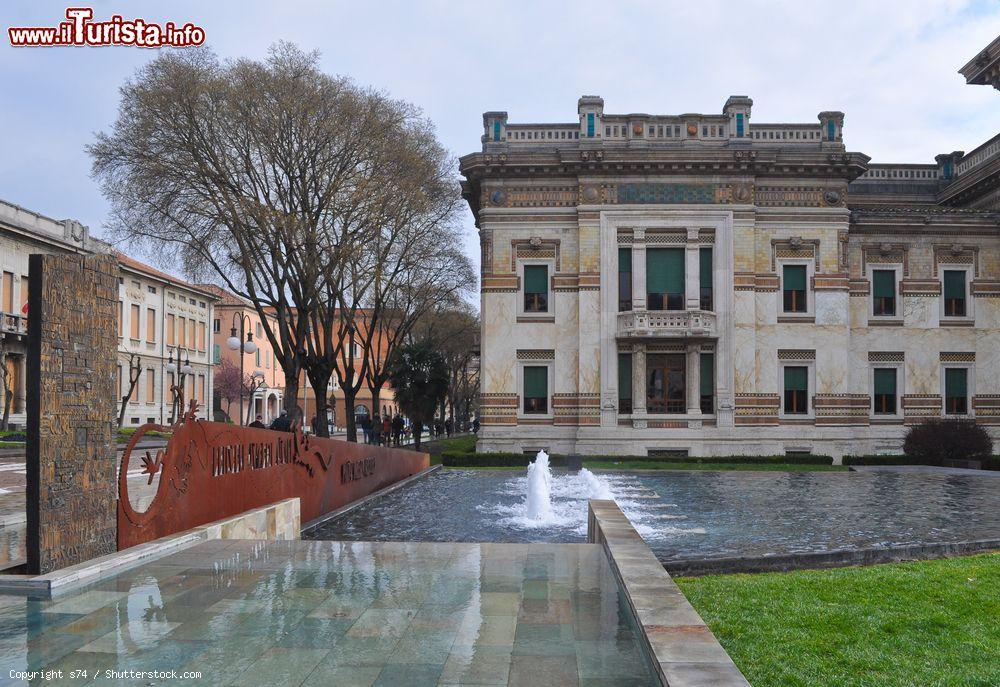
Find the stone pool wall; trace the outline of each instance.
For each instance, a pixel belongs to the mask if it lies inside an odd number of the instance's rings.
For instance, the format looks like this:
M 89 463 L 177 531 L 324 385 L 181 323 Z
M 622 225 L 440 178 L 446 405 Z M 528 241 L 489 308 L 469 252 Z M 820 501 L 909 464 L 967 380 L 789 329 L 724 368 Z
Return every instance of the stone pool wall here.
M 588 512 L 588 541 L 602 545 L 644 636 L 646 647 L 663 685 L 671 687 L 693 687 L 704 685 L 719 687 L 749 687 L 749 683 L 628 520 L 613 500 L 590 500 Z

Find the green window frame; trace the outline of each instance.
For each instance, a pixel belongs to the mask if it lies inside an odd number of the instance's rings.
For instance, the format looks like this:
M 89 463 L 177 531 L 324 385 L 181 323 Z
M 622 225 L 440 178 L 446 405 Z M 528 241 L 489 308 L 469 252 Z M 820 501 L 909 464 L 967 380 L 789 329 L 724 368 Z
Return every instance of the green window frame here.
M 896 368 L 875 368 L 873 372 L 873 410 L 875 414 L 897 414 L 897 378 L 898 372 Z
M 805 265 L 792 264 L 782 266 L 783 312 L 803 313 L 807 311 L 807 269 Z
M 715 371 L 714 366 L 714 353 L 700 353 L 700 409 L 703 414 L 709 414 L 714 413 Z
M 785 414 L 808 414 L 808 367 L 802 366 L 784 366 L 783 371 L 784 409 Z
M 966 316 L 967 311 L 966 302 L 966 282 L 967 274 L 965 270 L 943 270 L 943 279 L 944 315 L 952 317 L 959 317 Z
M 699 250 L 699 263 L 700 309 L 707 311 L 713 311 L 713 249 L 710 247 L 701 247 Z
M 618 389 L 619 413 L 628 414 L 632 412 L 633 397 L 632 390 L 632 353 L 618 353 Z
M 548 366 L 523 366 L 523 405 L 525 414 L 545 414 L 548 409 Z
M 524 311 L 528 313 L 543 313 L 548 312 L 548 292 L 549 282 L 547 265 L 540 265 L 531 264 L 523 266 L 523 273 Z
M 892 316 L 896 314 L 896 274 L 894 270 L 884 270 L 878 269 L 872 271 L 872 282 L 873 314 L 877 316 Z
M 685 248 L 646 248 L 646 276 L 647 310 L 685 310 Z
M 631 247 L 618 248 L 618 302 L 619 312 L 623 312 L 632 310 L 632 280 L 633 274 L 632 269 L 632 251 Z
M 968 368 L 946 368 L 944 373 L 945 389 L 945 414 L 968 414 Z

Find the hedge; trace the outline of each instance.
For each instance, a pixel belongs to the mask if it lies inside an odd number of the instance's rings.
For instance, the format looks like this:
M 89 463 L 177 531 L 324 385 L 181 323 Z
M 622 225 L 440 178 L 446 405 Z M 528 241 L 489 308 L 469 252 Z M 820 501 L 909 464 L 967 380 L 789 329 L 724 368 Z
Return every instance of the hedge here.
M 742 456 L 709 456 L 705 457 L 673 455 L 641 455 L 637 456 L 601 455 L 592 455 L 580 456 L 581 460 L 612 463 L 627 462 L 719 464 L 739 463 L 760 464 L 791 464 L 832 465 L 833 457 L 810 454 L 789 455 L 763 456 L 758 455 Z M 524 467 L 534 460 L 534 455 L 515 453 L 470 453 L 447 451 L 441 454 L 442 465 L 449 467 Z M 550 464 L 554 467 L 564 467 L 567 463 L 567 456 L 553 454 L 550 458 Z
M 9 442 L 25 442 L 27 439 L 25 431 L 19 431 L 7 430 L 9 431 L 0 432 L 0 441 Z

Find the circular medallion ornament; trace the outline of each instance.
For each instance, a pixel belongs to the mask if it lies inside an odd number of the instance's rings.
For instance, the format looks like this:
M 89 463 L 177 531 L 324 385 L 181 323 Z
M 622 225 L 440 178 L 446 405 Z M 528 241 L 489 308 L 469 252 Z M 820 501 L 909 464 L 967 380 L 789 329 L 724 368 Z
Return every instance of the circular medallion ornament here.
M 827 190 L 824 194 L 824 198 L 825 202 L 829 205 L 835 205 L 839 204 L 841 197 L 840 192 L 833 190 Z
M 733 196 L 737 202 L 744 203 L 749 201 L 751 197 L 751 192 L 749 187 L 745 186 L 738 186 L 734 189 Z
M 498 189 L 493 191 L 490 195 L 490 202 L 494 205 L 498 206 L 504 204 L 506 197 L 503 191 Z
M 593 186 L 585 186 L 582 193 L 584 200 L 590 203 L 596 202 L 599 198 L 599 193 L 597 187 Z

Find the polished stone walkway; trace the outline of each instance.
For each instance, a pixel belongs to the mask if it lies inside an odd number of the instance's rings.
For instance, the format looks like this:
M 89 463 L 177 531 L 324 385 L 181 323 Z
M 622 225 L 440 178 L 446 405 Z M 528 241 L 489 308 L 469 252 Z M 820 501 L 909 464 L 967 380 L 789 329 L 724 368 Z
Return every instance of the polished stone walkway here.
M 44 684 L 92 684 L 96 670 L 199 671 L 202 679 L 124 680 L 116 684 L 339 685 L 587 685 L 656 685 L 637 638 L 636 630 L 603 551 L 596 545 L 479 544 L 303 541 L 281 542 L 209 541 L 51 601 L 0 595 L 0 665 L 16 670 L 63 669 L 65 679 Z M 73 669 L 88 669 L 88 679 L 68 680 Z

